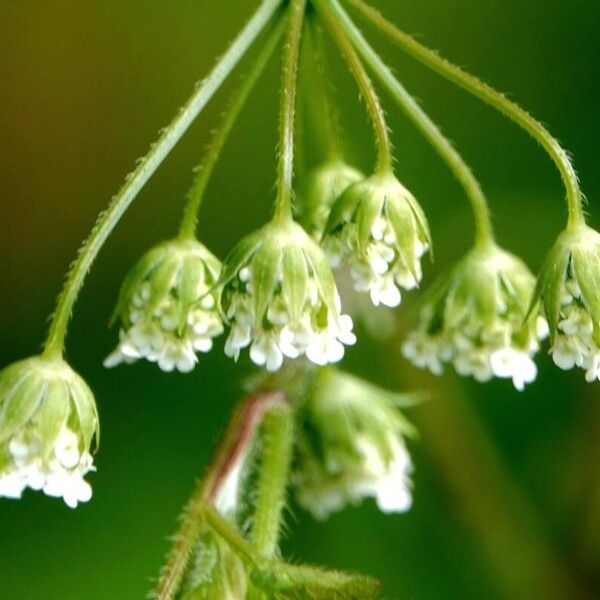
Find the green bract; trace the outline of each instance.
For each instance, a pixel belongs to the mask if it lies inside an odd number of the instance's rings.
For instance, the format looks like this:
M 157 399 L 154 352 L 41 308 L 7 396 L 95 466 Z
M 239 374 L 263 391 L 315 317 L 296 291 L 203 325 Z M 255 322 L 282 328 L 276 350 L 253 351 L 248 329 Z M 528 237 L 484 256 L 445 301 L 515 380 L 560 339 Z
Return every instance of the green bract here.
M 541 305 L 548 321 L 552 346 L 551 353 L 556 364 L 563 369 L 570 369 L 577 366 L 586 370 L 586 379 L 591 382 L 600 378 L 600 233 L 581 223 L 575 229 L 568 229 L 561 234 L 548 254 L 539 276 L 532 305 L 532 311 Z
M 402 396 L 388 392 L 350 375 L 329 368 L 317 376 L 305 407 L 305 420 L 299 442 L 298 463 L 294 481 L 298 502 L 320 520 L 350 503 L 357 503 L 365 497 L 374 497 L 383 512 L 399 512 L 407 510 L 411 506 L 410 479 L 412 464 L 402 437 L 414 432 L 398 409 Z
M 113 366 L 122 362 L 132 362 L 141 358 L 157 363 L 162 370 L 171 371 L 175 368 L 184 373 L 192 370 L 197 360 L 196 352 L 208 352 L 212 347 L 214 337 L 220 335 L 223 329 L 217 306 L 214 288 L 221 266 L 219 260 L 200 242 L 193 240 L 174 240 L 162 244 L 147 252 L 134 267 L 123 284 L 113 318 L 121 321 L 120 342 L 115 350 L 105 361 L 105 366 Z
M 536 280 L 522 260 L 492 244 L 474 247 L 449 273 L 435 284 L 421 309 L 418 328 L 410 334 L 403 347 L 404 355 L 418 366 L 427 368 L 436 374 L 441 374 L 443 362 L 451 362 L 459 374 L 472 376 L 481 381 L 487 381 L 493 376 L 512 378 L 516 388 L 521 389 L 535 378 L 537 370 L 531 358 L 539 348 L 539 342 L 545 335 L 547 329 L 543 319 L 525 319 Z
M 411 193 L 391 174 L 378 174 L 350 186 L 335 203 L 331 211 L 325 230 L 324 247 L 334 268 L 347 259 L 350 265 L 355 288 L 359 291 L 368 291 L 374 304 L 395 307 L 401 303 L 400 287 L 411 289 L 417 287 L 422 277 L 420 257 L 432 246 L 427 220 L 421 208 Z
M 317 239 L 321 239 L 331 208 L 334 203 L 349 186 L 362 180 L 364 176 L 361 172 L 340 160 L 327 162 L 310 171 L 300 186 L 298 197 L 302 212 L 302 225 Z
M 278 370 L 285 357 L 294 358 L 304 355 L 317 364 L 340 361 L 344 354 L 344 344 L 353 344 L 355 340 L 350 317 L 340 314 L 340 300 L 331 270 L 321 250 L 299 225 L 290 220 L 283 223 L 273 221 L 242 240 L 235 248 L 225 262 L 219 284 L 221 291 L 221 305 L 225 316 L 231 324 L 231 330 L 224 349 L 227 355 L 237 359 L 241 349 L 250 346 L 250 357 L 257 365 L 263 365 L 270 371 Z
M 98 439 L 99 423 L 93 394 L 83 379 L 78 375 L 63 360 L 34 357 L 12 364 L 0 372 L 0 496 L 19 498 L 26 487 L 44 491 L 47 495 L 61 497 L 72 507 L 91 498 L 91 487 L 82 477 L 93 469 L 90 447 L 94 438 Z

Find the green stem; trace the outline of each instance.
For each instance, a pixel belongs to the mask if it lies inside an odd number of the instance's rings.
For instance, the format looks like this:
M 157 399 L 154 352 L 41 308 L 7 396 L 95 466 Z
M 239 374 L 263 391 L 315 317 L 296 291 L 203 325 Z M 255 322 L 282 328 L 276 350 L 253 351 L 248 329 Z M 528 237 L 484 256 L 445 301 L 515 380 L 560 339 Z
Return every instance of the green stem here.
M 291 461 L 294 436 L 294 423 L 292 406 L 281 403 L 272 407 L 264 418 L 262 426 L 263 443 L 262 448 L 261 474 L 258 485 L 256 506 L 253 518 L 253 526 L 251 534 L 251 540 L 254 547 L 266 558 L 274 558 L 278 550 L 278 543 L 281 527 L 282 514 L 285 506 L 287 485 Z
M 235 470 L 239 460 L 243 460 L 267 411 L 273 406 L 280 404 L 287 406 L 287 397 L 284 392 L 277 390 L 266 390 L 253 395 L 243 400 L 233 414 L 228 427 L 204 478 L 198 484 L 183 512 L 177 533 L 173 537 L 174 541 L 161 572 L 153 594 L 157 600 L 170 600 L 174 598 L 180 586 L 203 523 L 207 518 L 207 507 L 214 505 L 222 488 L 227 482 L 228 475 Z
M 275 211 L 275 220 L 288 220 L 292 218 L 293 177 L 294 163 L 294 134 L 299 52 L 307 0 L 290 0 L 290 9 L 289 26 L 283 61 L 282 81 L 279 129 L 280 133 L 277 182 L 277 195 Z
M 373 126 L 377 144 L 378 153 L 376 170 L 380 173 L 389 172 L 392 168 L 392 148 L 389 131 L 386 123 L 385 114 L 376 91 L 358 55 L 349 40 L 343 33 L 334 14 L 331 3 L 327 0 L 313 0 L 321 17 L 325 23 L 347 63 L 355 79 L 366 105 Z
M 554 162 L 560 174 L 566 189 L 569 215 L 568 222 L 569 228 L 575 228 L 585 221 L 583 209 L 583 197 L 577 175 L 568 154 L 543 125 L 524 110 L 501 93 L 442 57 L 436 52 L 424 46 L 383 17 L 377 10 L 369 6 L 362 0 L 346 0 L 368 20 L 401 48 L 405 52 L 429 68 L 493 107 L 517 124 L 532 136 L 544 149 Z
M 56 358 L 62 356 L 67 328 L 74 305 L 85 278 L 102 246 L 120 219 L 146 183 L 218 89 L 275 13 L 282 0 L 264 0 L 259 8 L 239 34 L 223 56 L 185 104 L 175 118 L 163 132 L 157 141 L 131 174 L 126 179 L 125 183 L 111 201 L 106 211 L 100 215 L 91 233 L 81 248 L 69 272 L 61 293 L 58 298 L 56 310 L 53 314 L 48 335 L 44 348 L 44 356 Z
M 486 197 L 478 181 L 469 167 L 451 143 L 393 74 L 389 68 L 370 45 L 362 34 L 336 0 L 330 0 L 330 4 L 340 26 L 348 36 L 362 58 L 382 83 L 411 121 L 420 131 L 446 163 L 462 186 L 472 206 L 476 227 L 476 243 L 480 245 L 487 245 L 493 241 L 493 229 Z
M 234 95 L 233 100 L 223 116 L 222 122 L 214 134 L 206 150 L 203 161 L 198 167 L 195 177 L 187 195 L 187 200 L 179 232 L 180 239 L 193 239 L 196 234 L 198 219 L 198 214 L 207 186 L 223 149 L 238 118 L 250 95 L 279 42 L 283 33 L 284 19 L 280 17 L 277 25 L 254 62 L 251 69 L 243 81 L 241 86 Z

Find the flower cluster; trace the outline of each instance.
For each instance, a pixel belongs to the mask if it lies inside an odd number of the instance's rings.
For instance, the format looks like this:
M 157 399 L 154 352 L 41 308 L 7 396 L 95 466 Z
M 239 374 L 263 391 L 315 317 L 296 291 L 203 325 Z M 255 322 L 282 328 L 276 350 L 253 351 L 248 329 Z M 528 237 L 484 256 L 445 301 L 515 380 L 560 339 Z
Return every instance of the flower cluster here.
M 162 370 L 188 372 L 193 369 L 197 361 L 196 352 L 207 352 L 213 347 L 213 339 L 224 331 L 217 305 L 214 287 L 220 271 L 220 262 L 199 242 L 193 240 L 177 241 L 160 244 L 144 255 L 132 270 L 123 285 L 114 315 L 121 323 L 120 340 L 116 349 L 105 361 L 105 366 L 111 367 L 123 362 L 133 362 L 142 358 L 157 363 Z
M 62 497 L 68 506 L 74 508 L 80 502 L 87 502 L 92 496 L 91 486 L 83 479 L 87 473 L 94 470 L 90 449 L 93 438 L 98 436 L 98 419 L 94 398 L 87 384 L 64 362 L 36 357 L 13 364 L 0 372 L 0 497 L 20 498 L 25 489 L 41 490 L 49 496 Z
M 320 240 L 323 234 L 333 204 L 346 190 L 349 186 L 362 180 L 364 176 L 361 172 L 337 159 L 333 161 L 321 164 L 310 172 L 303 181 L 298 193 L 299 203 L 302 208 L 302 224 L 305 228 L 315 239 Z
M 328 369 L 319 374 L 306 405 L 305 428 L 299 442 L 298 464 L 293 480 L 298 502 L 320 520 L 350 504 L 355 504 L 367 497 L 373 497 L 382 512 L 402 512 L 408 510 L 412 503 L 410 475 L 412 471 L 412 463 L 404 442 L 404 436 L 412 432 L 412 428 L 404 419 L 397 407 L 399 397 L 342 372 Z
M 237 359 L 242 349 L 250 346 L 250 357 L 255 364 L 266 367 L 269 372 L 280 369 L 285 357 L 294 359 L 305 354 L 313 363 L 321 365 L 340 361 L 344 354 L 344 345 L 354 344 L 356 339 L 352 331 L 352 319 L 347 315 L 341 314 L 340 300 L 331 271 L 321 251 L 300 226 L 291 221 L 284 224 L 273 222 L 242 240 L 225 262 L 219 284 L 221 289 L 221 305 L 231 328 L 225 346 L 226 355 Z
M 350 186 L 335 203 L 327 222 L 324 246 L 331 264 L 335 268 L 347 259 L 350 266 L 355 290 L 369 293 L 373 304 L 395 307 L 401 303 L 401 288 L 411 290 L 418 286 L 422 277 L 421 258 L 431 245 L 427 221 L 421 208 L 410 192 L 391 174 L 373 176 Z
M 576 229 L 563 232 L 550 252 L 540 276 L 533 304 L 534 308 L 541 302 L 549 324 L 551 340 L 551 354 L 556 365 L 565 370 L 571 369 L 576 366 L 586 371 L 586 381 L 591 382 L 600 379 L 600 289 L 598 283 L 600 275 L 600 234 L 587 226 L 583 225 Z
M 410 333 L 403 346 L 403 354 L 418 367 L 427 368 L 435 374 L 442 374 L 444 362 L 451 362 L 459 374 L 472 377 L 481 382 L 489 381 L 492 377 L 511 378 L 516 388 L 521 390 L 537 376 L 537 368 L 531 357 L 539 350 L 541 340 L 547 335 L 547 325 L 542 317 L 526 318 L 536 280 L 522 261 L 494 245 L 481 248 L 476 247 L 445 277 L 434 286 L 429 297 L 421 309 L 418 329 Z

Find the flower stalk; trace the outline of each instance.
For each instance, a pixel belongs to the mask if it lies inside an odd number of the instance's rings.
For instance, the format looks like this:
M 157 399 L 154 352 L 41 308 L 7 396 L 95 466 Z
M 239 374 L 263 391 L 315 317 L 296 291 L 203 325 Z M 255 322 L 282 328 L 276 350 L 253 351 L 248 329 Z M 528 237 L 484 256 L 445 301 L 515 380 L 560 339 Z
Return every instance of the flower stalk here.
M 97 255 L 118 222 L 150 178 L 217 91 L 273 16 L 280 5 L 282 0 L 265 0 L 214 67 L 210 74 L 204 79 L 173 120 L 164 130 L 134 171 L 128 175 L 124 184 L 111 201 L 105 212 L 101 213 L 92 231 L 80 250 L 68 273 L 63 289 L 58 298 L 56 309 L 52 316 L 48 335 L 44 347 L 44 357 L 54 358 L 62 356 L 68 325 L 76 299 L 87 275 Z
M 377 144 L 377 161 L 376 170 L 378 174 L 384 174 L 392 171 L 393 158 L 392 153 L 392 145 L 384 111 L 372 82 L 358 55 L 340 27 L 337 16 L 332 10 L 332 4 L 327 0 L 313 0 L 320 16 L 326 25 L 335 42 L 345 59 L 365 102 L 367 110 L 373 126 Z
M 583 206 L 583 196 L 576 171 L 567 152 L 543 125 L 525 110 L 489 85 L 444 58 L 434 51 L 423 45 L 382 16 L 378 11 L 361 0 L 346 0 L 365 18 L 406 53 L 427 67 L 491 106 L 510 119 L 527 132 L 539 143 L 555 163 L 566 189 L 568 210 L 568 227 L 572 230 L 585 221 Z M 336 5 L 338 0 L 329 0 L 332 5 Z
M 206 150 L 203 162 L 198 166 L 194 180 L 189 190 L 179 233 L 180 239 L 194 239 L 196 234 L 198 219 L 198 213 L 204 197 L 205 192 L 215 167 L 221 155 L 223 149 L 240 114 L 280 41 L 283 33 L 285 20 L 281 14 L 275 27 L 259 54 L 254 60 L 253 65 L 235 94 L 232 102 L 224 114 L 221 125 L 215 132 Z
M 289 10 L 289 23 L 283 62 L 280 112 L 279 135 L 280 133 L 277 180 L 277 195 L 275 211 L 275 219 L 281 221 L 288 221 L 292 219 L 293 178 L 294 166 L 294 135 L 296 104 L 298 67 L 300 49 L 300 45 L 306 7 L 306 0 L 292 0 Z
M 337 0 L 331 0 L 330 5 L 335 14 L 339 26 L 350 40 L 367 65 L 386 88 L 392 97 L 408 118 L 433 147 L 450 169 L 463 188 L 472 206 L 476 230 L 476 244 L 480 246 L 488 246 L 494 241 L 493 228 L 486 198 L 480 184 L 471 169 L 435 123 L 420 106 L 396 77 L 345 12 Z

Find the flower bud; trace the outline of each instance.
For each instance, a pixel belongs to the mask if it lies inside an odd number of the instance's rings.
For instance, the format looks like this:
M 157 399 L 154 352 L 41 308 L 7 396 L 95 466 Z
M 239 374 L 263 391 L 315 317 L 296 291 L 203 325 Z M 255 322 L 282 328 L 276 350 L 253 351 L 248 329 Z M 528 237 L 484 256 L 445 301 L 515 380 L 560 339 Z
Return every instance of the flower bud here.
M 459 374 L 472 377 L 481 382 L 489 381 L 493 376 L 512 379 L 516 389 L 521 390 L 537 376 L 537 368 L 531 357 L 539 350 L 540 342 L 547 334 L 547 326 L 543 318 L 526 319 L 535 281 L 527 266 L 518 258 L 494 245 L 483 248 L 477 247 L 470 251 L 446 277 L 442 277 L 434 286 L 421 310 L 418 329 L 410 333 L 403 346 L 403 355 L 418 367 L 425 368 L 438 375 L 442 373 L 444 361 L 452 363 Z
M 368 292 L 374 305 L 397 306 L 401 303 L 400 287 L 410 290 L 418 286 L 422 278 L 421 257 L 431 246 L 430 234 L 424 213 L 412 194 L 391 174 L 373 176 L 350 186 L 334 204 L 326 228 L 324 247 L 333 267 L 338 267 L 345 258 L 350 264 L 355 290 Z
M 591 382 L 600 379 L 600 234 L 586 225 L 580 225 L 577 229 L 564 231 L 556 241 L 546 260 L 539 276 L 532 308 L 541 305 L 548 321 L 551 341 L 551 354 L 556 365 L 565 370 L 571 369 L 576 366 L 586 370 L 586 381 Z
M 200 535 L 189 571 L 185 589 L 181 595 L 181 600 L 205 600 L 214 599 L 243 600 L 247 597 L 248 587 L 248 578 L 245 567 L 242 561 L 219 535 L 206 526 L 204 530 Z
M 242 240 L 236 247 L 225 262 L 220 282 L 222 310 L 232 326 L 224 349 L 227 355 L 237 360 L 242 349 L 249 346 L 251 361 L 273 372 L 280 368 L 285 357 L 293 359 L 305 354 L 312 362 L 321 365 L 341 360 L 344 354 L 344 344 L 354 344 L 356 339 L 352 331 L 352 319 L 341 313 L 340 301 L 332 273 L 321 250 L 298 224 L 291 221 L 283 224 L 272 222 Z
M 300 187 L 298 195 L 299 204 L 302 208 L 302 223 L 306 230 L 316 239 L 320 239 L 322 235 L 332 207 L 335 202 L 349 186 L 360 181 L 364 178 L 363 173 L 339 160 L 333 160 L 325 163 L 310 171 Z
M 220 262 L 199 242 L 192 240 L 174 240 L 160 245 L 147 252 L 134 267 L 123 284 L 113 319 L 120 319 L 121 327 L 119 344 L 112 354 L 108 356 L 104 363 L 106 367 L 112 367 L 122 362 L 130 363 L 142 358 L 155 362 L 164 371 L 190 372 L 197 361 L 196 352 L 206 353 L 212 349 L 213 339 L 224 331 L 219 313 L 214 287 L 220 271 Z
M 94 437 L 98 439 L 98 418 L 93 394 L 83 379 L 78 375 L 64 361 L 33 357 L 9 366 L 0 372 L 0 497 L 20 498 L 24 489 L 28 487 L 54 497 L 62 497 L 69 507 L 75 508 L 79 502 L 87 502 L 92 494 L 91 486 L 82 478 L 90 471 L 94 470 L 90 447 Z
M 412 470 L 412 463 L 402 437 L 413 431 L 397 408 L 400 397 L 347 374 L 333 370 L 323 370 L 317 377 L 306 405 L 305 425 L 299 439 L 298 461 L 293 480 L 298 503 L 320 520 L 350 504 L 357 504 L 365 497 L 374 497 L 381 511 L 388 513 L 407 511 L 412 504 L 410 474 Z

